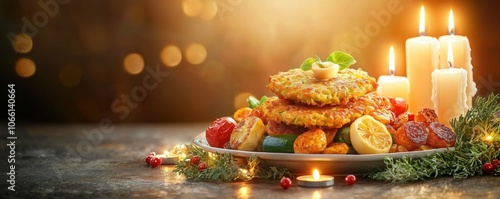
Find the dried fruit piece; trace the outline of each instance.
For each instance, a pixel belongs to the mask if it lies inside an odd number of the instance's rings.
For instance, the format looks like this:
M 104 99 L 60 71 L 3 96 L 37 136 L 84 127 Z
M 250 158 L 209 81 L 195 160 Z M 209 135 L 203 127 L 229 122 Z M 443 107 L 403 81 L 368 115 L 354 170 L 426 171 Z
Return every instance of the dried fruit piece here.
M 431 122 L 428 127 L 429 134 L 428 135 L 427 141 L 426 143 L 431 146 L 435 148 L 440 148 L 451 147 L 455 145 L 456 139 L 456 134 L 448 127 L 440 123 L 435 122 Z
M 424 108 L 416 114 L 414 120 L 418 122 L 422 122 L 427 126 L 432 122 L 438 122 L 438 117 L 434 110 L 430 108 Z
M 419 122 L 411 121 L 405 123 L 398 129 L 396 134 L 394 138 L 395 143 L 402 146 L 411 151 L 416 149 L 427 142 L 428 133 L 427 129 L 424 124 L 424 123 Z

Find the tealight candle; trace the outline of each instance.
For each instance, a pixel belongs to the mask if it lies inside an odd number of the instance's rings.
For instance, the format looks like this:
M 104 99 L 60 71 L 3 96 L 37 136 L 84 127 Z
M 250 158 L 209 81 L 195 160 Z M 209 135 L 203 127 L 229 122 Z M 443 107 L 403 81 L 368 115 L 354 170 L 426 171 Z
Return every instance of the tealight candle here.
M 334 177 L 332 176 L 324 175 L 320 175 L 318 170 L 315 169 L 313 172 L 313 175 L 309 175 L 301 176 L 297 177 L 297 183 L 299 186 L 308 187 L 326 187 L 333 186 L 334 182 Z
M 177 162 L 179 161 L 179 156 L 175 154 L 170 154 L 168 150 L 164 151 L 164 154 L 158 154 L 155 156 L 162 159 L 162 165 L 173 165 Z
M 405 98 L 404 99 L 409 102 L 409 91 L 410 87 L 408 79 L 405 77 L 399 76 L 395 76 L 395 62 L 394 49 L 391 45 L 390 51 L 389 62 L 389 75 L 384 75 L 379 77 L 378 81 L 378 85 L 377 92 L 380 96 Z

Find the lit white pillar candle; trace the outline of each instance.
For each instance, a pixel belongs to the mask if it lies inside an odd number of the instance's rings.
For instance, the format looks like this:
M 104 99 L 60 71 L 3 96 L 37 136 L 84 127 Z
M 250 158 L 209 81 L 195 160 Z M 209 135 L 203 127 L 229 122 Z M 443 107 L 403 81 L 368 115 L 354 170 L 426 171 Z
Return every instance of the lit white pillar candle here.
M 394 49 L 391 45 L 389 56 L 389 75 L 384 75 L 379 77 L 378 81 L 378 85 L 377 92 L 380 96 L 404 98 L 407 102 L 409 99 L 409 80 L 405 77 L 399 76 L 395 76 L 395 60 Z
M 409 112 L 415 113 L 425 108 L 430 108 L 434 106 L 431 99 L 432 91 L 432 72 L 439 67 L 439 42 L 435 37 L 425 36 L 425 13 L 424 8 L 422 5 L 420 15 L 419 36 L 407 39 L 406 42 L 406 75 L 410 83 L 409 106 Z
M 440 60 L 440 69 L 448 68 L 447 59 L 443 56 L 446 56 L 448 51 L 448 46 L 447 44 L 451 42 L 454 61 L 454 66 L 458 68 L 462 68 L 466 70 L 468 74 L 467 81 L 467 87 L 466 91 L 467 97 L 467 104 L 470 109 L 472 106 L 472 99 L 477 92 L 476 84 L 473 80 L 473 67 L 471 61 L 471 50 L 468 38 L 464 36 L 455 35 L 455 27 L 453 15 L 453 11 L 450 9 L 449 20 L 449 35 L 446 35 L 439 37 L 440 45 L 440 52 L 442 56 Z
M 451 127 L 450 121 L 454 118 L 456 118 L 465 113 L 468 108 L 466 101 L 467 101 L 466 89 L 467 85 L 467 72 L 462 68 L 455 68 L 453 62 L 452 43 L 448 42 L 448 56 L 449 68 L 441 69 L 437 69 L 432 73 L 433 93 L 432 99 L 434 103 L 434 108 L 439 118 L 439 122 L 449 127 Z

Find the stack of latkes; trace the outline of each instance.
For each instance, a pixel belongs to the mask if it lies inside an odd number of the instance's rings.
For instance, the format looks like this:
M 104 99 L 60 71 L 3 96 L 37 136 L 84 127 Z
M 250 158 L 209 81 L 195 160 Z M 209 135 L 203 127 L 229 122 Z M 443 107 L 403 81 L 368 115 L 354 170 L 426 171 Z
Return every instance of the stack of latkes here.
M 338 72 L 337 77 L 324 81 L 313 78 L 312 71 L 303 71 L 300 69 L 292 69 L 286 72 L 281 72 L 274 76 L 270 76 L 267 88 L 279 97 L 269 97 L 265 103 L 260 106 L 261 110 L 268 120 L 268 134 L 271 135 L 293 132 L 300 133 L 296 131 L 311 129 L 336 129 L 353 122 L 356 119 L 364 115 L 371 115 L 376 119 L 385 124 L 388 124 L 393 116 L 390 110 L 391 103 L 387 98 L 378 96 L 374 91 L 377 87 L 376 80 L 360 69 L 353 69 L 347 68 Z
M 394 114 L 390 111 L 391 105 L 389 99 L 377 95 L 374 91 L 377 87 L 376 78 L 370 77 L 364 70 L 347 68 L 338 72 L 335 78 L 324 80 L 318 80 L 312 75 L 312 71 L 304 71 L 300 69 L 292 69 L 286 72 L 281 72 L 276 75 L 270 76 L 267 88 L 277 95 L 266 100 L 259 108 L 263 116 L 267 120 L 266 131 L 268 135 L 273 136 L 284 134 L 302 134 L 294 141 L 294 153 L 326 153 L 345 154 L 350 149 L 346 143 L 332 142 L 338 129 L 354 121 L 364 115 L 370 115 L 384 124 L 388 124 L 394 121 Z

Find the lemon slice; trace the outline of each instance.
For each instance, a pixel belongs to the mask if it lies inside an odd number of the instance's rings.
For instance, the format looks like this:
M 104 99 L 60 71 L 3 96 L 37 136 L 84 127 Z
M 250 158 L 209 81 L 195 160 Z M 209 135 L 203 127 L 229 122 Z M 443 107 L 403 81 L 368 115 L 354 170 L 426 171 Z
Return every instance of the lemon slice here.
M 376 120 L 371 116 L 365 115 L 355 120 L 351 125 L 350 130 L 350 138 L 353 146 L 356 151 L 360 154 L 373 154 L 388 153 L 390 148 L 392 144 L 392 138 L 385 125 L 380 122 Z

